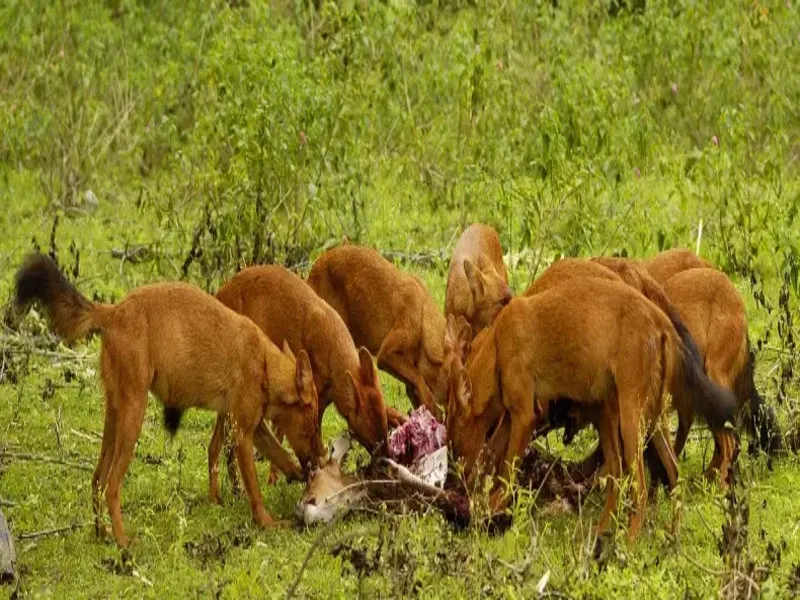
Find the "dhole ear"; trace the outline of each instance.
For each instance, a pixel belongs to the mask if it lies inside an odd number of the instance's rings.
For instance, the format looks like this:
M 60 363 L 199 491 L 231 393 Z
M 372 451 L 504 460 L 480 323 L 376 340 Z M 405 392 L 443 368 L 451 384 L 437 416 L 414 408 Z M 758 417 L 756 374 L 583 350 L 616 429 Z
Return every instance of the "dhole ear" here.
M 312 395 L 303 392 L 312 389 L 314 384 L 312 371 L 309 356 L 305 350 L 301 350 L 297 355 L 296 364 L 296 386 L 302 402 L 309 404 L 313 401 Z
M 359 384 L 356 376 L 355 376 L 350 370 L 346 371 L 347 379 L 350 385 L 355 403 L 356 407 L 360 409 L 362 402 L 361 394 Z
M 472 394 L 472 388 L 470 379 L 466 369 L 462 367 L 459 372 L 458 377 L 458 388 L 457 397 L 462 410 L 467 410 L 471 404 Z
M 462 362 L 466 360 L 466 357 L 470 349 L 472 338 L 473 340 L 473 332 L 471 327 L 464 316 L 460 315 L 457 323 L 458 329 L 457 336 L 457 340 L 461 356 Z
M 456 319 L 452 314 L 448 315 L 445 334 L 445 345 L 446 349 L 456 351 L 460 357 L 462 362 L 466 360 L 466 356 L 469 350 L 472 338 L 472 329 L 462 314 Z
M 294 354 L 289 345 L 287 340 L 284 340 L 282 348 L 283 353 L 289 357 L 296 361 L 297 360 Z
M 458 337 L 458 327 L 456 319 L 453 314 L 448 314 L 446 318 L 445 341 L 445 345 L 449 348 L 453 347 Z
M 468 259 L 465 259 L 463 264 L 466 277 L 474 300 L 477 300 L 483 297 L 485 293 L 485 287 L 483 275 L 476 265 Z
M 360 381 L 366 386 L 375 387 L 377 376 L 371 354 L 363 345 L 358 351 L 360 367 Z

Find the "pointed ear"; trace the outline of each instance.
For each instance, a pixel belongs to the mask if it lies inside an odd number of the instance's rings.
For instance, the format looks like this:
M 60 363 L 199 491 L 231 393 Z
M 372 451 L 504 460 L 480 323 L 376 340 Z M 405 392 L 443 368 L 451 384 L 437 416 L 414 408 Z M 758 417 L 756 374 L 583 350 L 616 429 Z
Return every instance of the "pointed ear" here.
M 483 297 L 485 293 L 485 287 L 483 275 L 476 265 L 468 259 L 465 259 L 463 264 L 466 277 L 474 300 L 476 301 Z
M 364 386 L 376 387 L 377 376 L 371 354 L 365 347 L 361 347 L 358 352 L 360 367 L 360 380 Z
M 456 318 L 453 314 L 448 314 L 446 318 L 445 343 L 446 348 L 454 348 L 458 338 L 458 326 Z
M 346 371 L 347 379 L 349 383 L 353 396 L 353 398 L 357 408 L 360 408 L 362 403 L 358 380 L 356 376 L 352 372 L 348 370 Z
M 473 332 L 471 327 L 464 316 L 460 315 L 457 322 L 457 326 L 458 330 L 456 338 L 461 356 L 462 362 L 464 362 L 469 351 L 473 337 Z
M 297 355 L 296 364 L 296 385 L 301 401 L 309 405 L 313 400 L 313 394 L 305 393 L 307 391 L 313 389 L 314 381 L 309 357 L 305 350 L 301 350 Z
M 461 359 L 462 363 L 466 360 L 466 357 L 469 350 L 472 338 L 472 331 L 471 327 L 462 314 L 456 319 L 451 313 L 447 318 L 447 322 L 445 334 L 445 348 L 449 351 L 456 352 Z
M 283 353 L 289 357 L 296 361 L 296 358 L 289 345 L 287 340 L 284 340 L 282 348 Z
M 458 375 L 458 392 L 457 396 L 462 409 L 466 410 L 470 407 L 472 399 L 472 388 L 470 379 L 466 369 L 462 367 Z

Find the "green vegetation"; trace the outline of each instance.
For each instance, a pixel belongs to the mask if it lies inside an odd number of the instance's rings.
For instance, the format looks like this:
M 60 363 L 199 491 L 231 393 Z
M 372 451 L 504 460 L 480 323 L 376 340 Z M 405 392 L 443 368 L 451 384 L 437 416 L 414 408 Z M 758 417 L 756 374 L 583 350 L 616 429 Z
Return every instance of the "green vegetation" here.
M 800 17 L 794 2 L 756 0 L 627 2 L 617 1 L 384 0 L 162 3 L 140 0 L 36 2 L 5 0 L 0 6 L 0 297 L 9 298 L 15 268 L 32 247 L 52 252 L 85 292 L 110 302 L 145 281 L 185 278 L 213 291 L 243 263 L 280 262 L 304 271 L 319 252 L 344 238 L 398 253 L 398 265 L 419 273 L 442 303 L 448 255 L 463 225 L 477 220 L 494 224 L 510 254 L 513 286 L 519 291 L 555 257 L 618 253 L 640 257 L 671 246 L 695 247 L 702 220 L 701 253 L 730 274 L 748 304 L 752 343 L 758 348 L 758 384 L 788 430 L 798 418 L 797 325 L 800 255 L 800 177 Z M 111 543 L 96 541 L 91 527 L 90 480 L 102 423 L 96 341 L 69 350 L 55 341 L 34 314 L 20 330 L 3 329 L 0 368 L 0 505 L 18 538 L 21 595 L 70 597 L 147 596 L 157 597 L 285 595 L 319 532 L 284 528 L 263 533 L 251 525 L 248 503 L 227 493 L 221 508 L 207 503 L 206 450 L 214 416 L 191 411 L 174 441 L 162 431 L 158 403 L 153 401 L 124 489 L 123 513 L 128 532 L 136 536 L 129 563 Z M 796 455 L 774 461 L 742 451 L 735 503 L 701 478 L 709 436 L 698 427 L 680 464 L 685 481 L 672 502 L 662 494 L 650 504 L 645 528 L 636 547 L 610 540 L 598 558 L 587 541 L 604 495 L 594 491 L 580 516 L 542 514 L 529 494 L 521 494 L 512 530 L 494 537 L 480 525 L 456 533 L 436 514 L 361 514 L 331 528 L 310 559 L 296 593 L 305 597 L 443 596 L 531 597 L 548 570 L 550 597 L 711 597 L 751 578 L 766 597 L 787 597 L 800 591 L 800 472 Z M 288 520 L 302 487 L 284 483 L 266 487 L 267 465 L 258 465 L 268 509 Z M 388 402 L 407 408 L 402 386 L 382 374 Z M 327 439 L 343 426 L 331 409 L 324 424 Z M 75 531 L 24 540 L 31 533 L 71 525 Z M 738 532 L 738 543 L 721 543 L 725 523 Z M 577 457 L 592 443 L 588 436 L 569 455 Z

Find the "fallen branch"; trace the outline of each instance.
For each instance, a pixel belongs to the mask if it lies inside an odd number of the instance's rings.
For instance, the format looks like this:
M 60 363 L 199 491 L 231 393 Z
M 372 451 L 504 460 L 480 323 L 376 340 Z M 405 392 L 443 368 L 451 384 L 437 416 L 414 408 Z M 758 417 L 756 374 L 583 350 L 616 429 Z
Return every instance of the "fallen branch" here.
M 331 521 L 327 523 L 324 529 L 317 534 L 306 554 L 295 579 L 292 584 L 288 589 L 286 595 L 287 600 L 293 598 L 300 583 L 303 575 L 313 555 L 322 543 L 324 539 L 333 528 L 342 518 L 345 513 L 337 513 Z
M 62 459 L 45 456 L 26 453 L 21 453 L 4 451 L 0 451 L 0 459 L 5 459 L 26 460 L 35 462 L 39 462 L 51 464 L 58 464 L 72 468 L 93 472 L 94 468 L 87 464 L 69 461 Z
M 1 498 L 0 499 L 0 507 L 13 507 L 17 506 L 17 503 L 12 501 Z
M 70 429 L 71 433 L 76 436 L 92 442 L 101 441 L 103 436 L 95 432 L 85 433 L 75 429 Z
M 82 523 L 56 528 L 18 535 L 18 540 L 24 540 L 37 539 L 74 531 L 80 529 L 92 526 L 94 526 L 94 522 L 90 522 L 86 523 Z

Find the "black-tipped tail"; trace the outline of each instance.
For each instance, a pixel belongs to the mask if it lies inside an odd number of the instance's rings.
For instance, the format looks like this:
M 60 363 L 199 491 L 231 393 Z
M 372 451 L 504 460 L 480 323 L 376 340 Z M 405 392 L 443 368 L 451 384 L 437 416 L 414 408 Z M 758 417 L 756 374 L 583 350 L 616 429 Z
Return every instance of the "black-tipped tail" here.
M 686 347 L 682 347 L 682 359 L 686 389 L 693 395 L 696 412 L 701 416 L 712 430 L 723 429 L 727 422 L 735 426 L 737 407 L 736 397 L 733 392 L 714 383 L 703 371 L 698 361 L 692 359 L 690 351 Z
M 15 305 L 18 311 L 26 311 L 33 302 L 37 301 L 46 309 L 53 331 L 69 343 L 82 338 L 102 329 L 103 315 L 109 308 L 94 304 L 84 297 L 66 277 L 51 258 L 38 252 L 28 256 L 16 276 Z
M 774 407 L 766 403 L 756 389 L 754 379 L 755 358 L 750 348 L 748 339 L 748 361 L 746 367 L 736 383 L 737 394 L 742 402 L 748 401 L 745 422 L 749 433 L 755 438 L 760 449 L 772 455 L 784 449 L 783 438 Z
M 180 426 L 184 411 L 183 409 L 165 406 L 163 410 L 163 419 L 165 428 L 171 436 L 175 435 Z
M 750 402 L 750 417 L 748 427 L 754 434 L 757 438 L 759 447 L 770 455 L 782 451 L 784 446 L 782 435 L 774 407 L 766 403 L 753 386 Z

